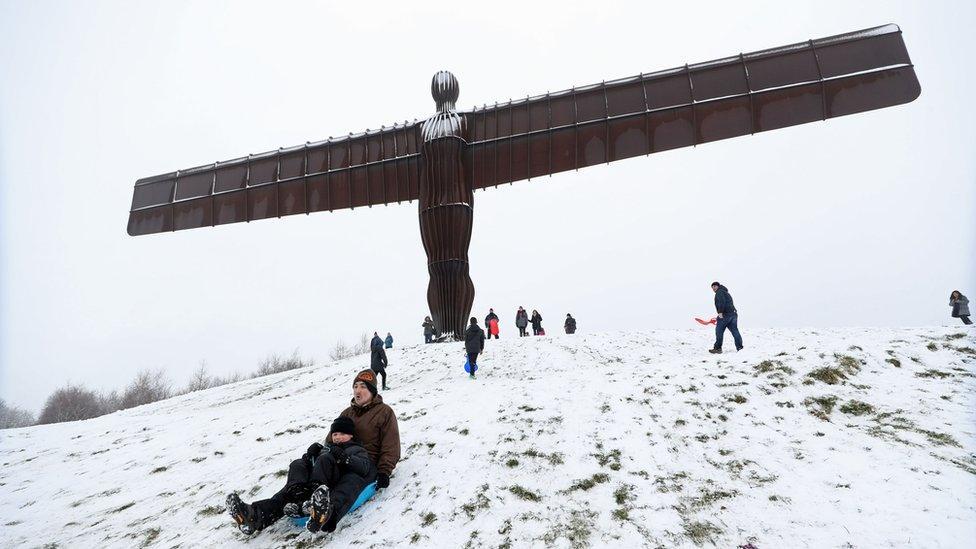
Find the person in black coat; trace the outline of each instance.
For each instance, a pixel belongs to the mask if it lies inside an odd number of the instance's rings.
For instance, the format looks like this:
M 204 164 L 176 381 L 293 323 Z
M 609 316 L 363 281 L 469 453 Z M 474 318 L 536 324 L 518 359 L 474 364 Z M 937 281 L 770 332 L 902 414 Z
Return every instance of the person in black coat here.
M 373 347 L 371 351 L 371 363 L 370 367 L 376 374 L 382 378 L 382 390 L 387 390 L 385 369 L 388 364 L 388 362 L 386 354 L 382 344 L 379 346 Z
M 374 335 L 370 342 L 370 349 L 374 349 L 377 347 L 383 347 L 383 340 L 379 337 L 377 332 L 374 332 Z
M 722 351 L 722 347 L 724 332 L 727 329 L 732 333 L 737 351 L 743 349 L 743 344 L 741 336 L 737 327 L 737 311 L 734 305 L 733 300 L 727 288 L 716 281 L 711 284 L 711 288 L 715 294 L 715 305 L 717 313 L 716 330 L 716 339 L 714 347 L 708 351 L 714 354 L 720 354 Z
M 533 310 L 533 312 L 530 321 L 532 325 L 533 331 L 533 335 L 540 336 L 543 330 L 541 325 L 542 319 L 541 315 L 539 314 L 537 310 Z
M 249 504 L 243 502 L 237 493 L 230 493 L 226 499 L 227 510 L 243 533 L 250 535 L 271 525 L 286 514 L 293 516 L 304 516 L 304 507 L 313 513 L 315 520 L 309 519 L 308 529 L 314 532 L 321 530 L 328 532 L 334 531 L 337 523 L 347 512 L 365 487 L 377 479 L 377 470 L 366 451 L 355 436 L 355 423 L 349 418 L 339 416 L 332 424 L 329 434 L 324 443 L 314 442 L 300 459 L 294 460 L 290 465 L 285 486 L 270 498 Z
M 465 333 L 465 349 L 470 367 L 470 377 L 473 378 L 475 377 L 476 364 L 478 355 L 483 351 L 485 342 L 485 332 L 478 326 L 476 317 L 470 317 L 470 324 Z
M 574 334 L 576 330 L 576 320 L 570 315 L 572 314 L 567 313 L 567 317 L 564 324 L 564 327 L 566 334 Z
M 425 329 L 424 330 L 425 343 L 431 343 L 435 334 L 435 326 L 431 318 L 428 315 L 421 326 Z

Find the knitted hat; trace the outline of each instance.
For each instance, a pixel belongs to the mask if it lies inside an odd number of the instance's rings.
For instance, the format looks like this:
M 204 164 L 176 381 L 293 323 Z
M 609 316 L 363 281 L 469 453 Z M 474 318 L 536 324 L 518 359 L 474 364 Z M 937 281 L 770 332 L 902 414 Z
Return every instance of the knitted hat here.
M 344 416 L 338 416 L 333 422 L 330 429 L 330 433 L 342 433 L 352 435 L 350 436 L 355 436 L 355 425 L 352 419 Z
M 378 393 L 376 385 L 376 374 L 370 369 L 365 369 L 357 374 L 354 379 L 353 386 L 357 382 L 363 382 L 374 396 Z

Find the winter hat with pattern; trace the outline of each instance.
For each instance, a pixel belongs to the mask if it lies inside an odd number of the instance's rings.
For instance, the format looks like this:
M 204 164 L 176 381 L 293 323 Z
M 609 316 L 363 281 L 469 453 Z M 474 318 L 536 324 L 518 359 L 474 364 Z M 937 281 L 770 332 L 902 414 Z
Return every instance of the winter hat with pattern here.
M 330 429 L 330 433 L 342 433 L 355 436 L 355 424 L 351 418 L 343 416 L 338 416 L 333 422 Z
M 357 382 L 363 382 L 374 396 L 378 393 L 376 385 L 376 377 L 374 372 L 370 369 L 365 369 L 357 374 L 354 379 L 353 386 Z

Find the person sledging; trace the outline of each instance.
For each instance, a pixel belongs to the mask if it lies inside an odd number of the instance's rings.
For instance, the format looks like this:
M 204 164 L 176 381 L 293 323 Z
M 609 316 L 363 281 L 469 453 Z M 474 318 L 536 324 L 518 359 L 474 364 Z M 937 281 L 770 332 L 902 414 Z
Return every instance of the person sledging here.
M 489 308 L 489 313 L 485 319 L 485 327 L 487 334 L 487 339 L 491 339 L 492 335 L 497 340 L 499 337 L 499 317 L 494 313 L 493 308 Z

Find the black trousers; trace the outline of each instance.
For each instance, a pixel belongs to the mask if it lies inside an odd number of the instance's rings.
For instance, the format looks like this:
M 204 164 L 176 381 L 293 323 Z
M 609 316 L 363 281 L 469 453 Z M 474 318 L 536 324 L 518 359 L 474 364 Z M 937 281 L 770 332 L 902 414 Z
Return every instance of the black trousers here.
M 473 375 L 477 366 L 476 361 L 477 363 L 477 358 L 479 353 L 467 353 L 468 361 L 471 367 L 471 374 Z
M 520 338 L 521 337 L 523 337 L 527 336 L 526 327 L 522 326 L 518 326 Z
M 972 322 L 969 316 L 965 315 L 966 316 L 961 316 L 959 317 L 965 325 L 969 325 L 973 323 Z
M 377 370 L 373 369 L 374 373 L 382 377 L 382 388 L 386 388 L 386 375 L 385 368 L 383 369 Z
M 376 467 L 371 465 L 369 473 L 364 477 L 349 472 L 341 473 L 331 454 L 323 453 L 315 460 L 313 466 L 303 459 L 296 459 L 290 464 L 285 486 L 270 498 L 252 503 L 254 507 L 260 509 L 262 520 L 261 529 L 269 526 L 284 516 L 283 508 L 287 503 L 301 504 L 310 499 L 312 492 L 319 486 L 325 483 L 330 489 L 330 496 L 333 512 L 322 530 L 330 532 L 334 531 L 337 523 L 347 512 L 365 486 L 377 479 Z

